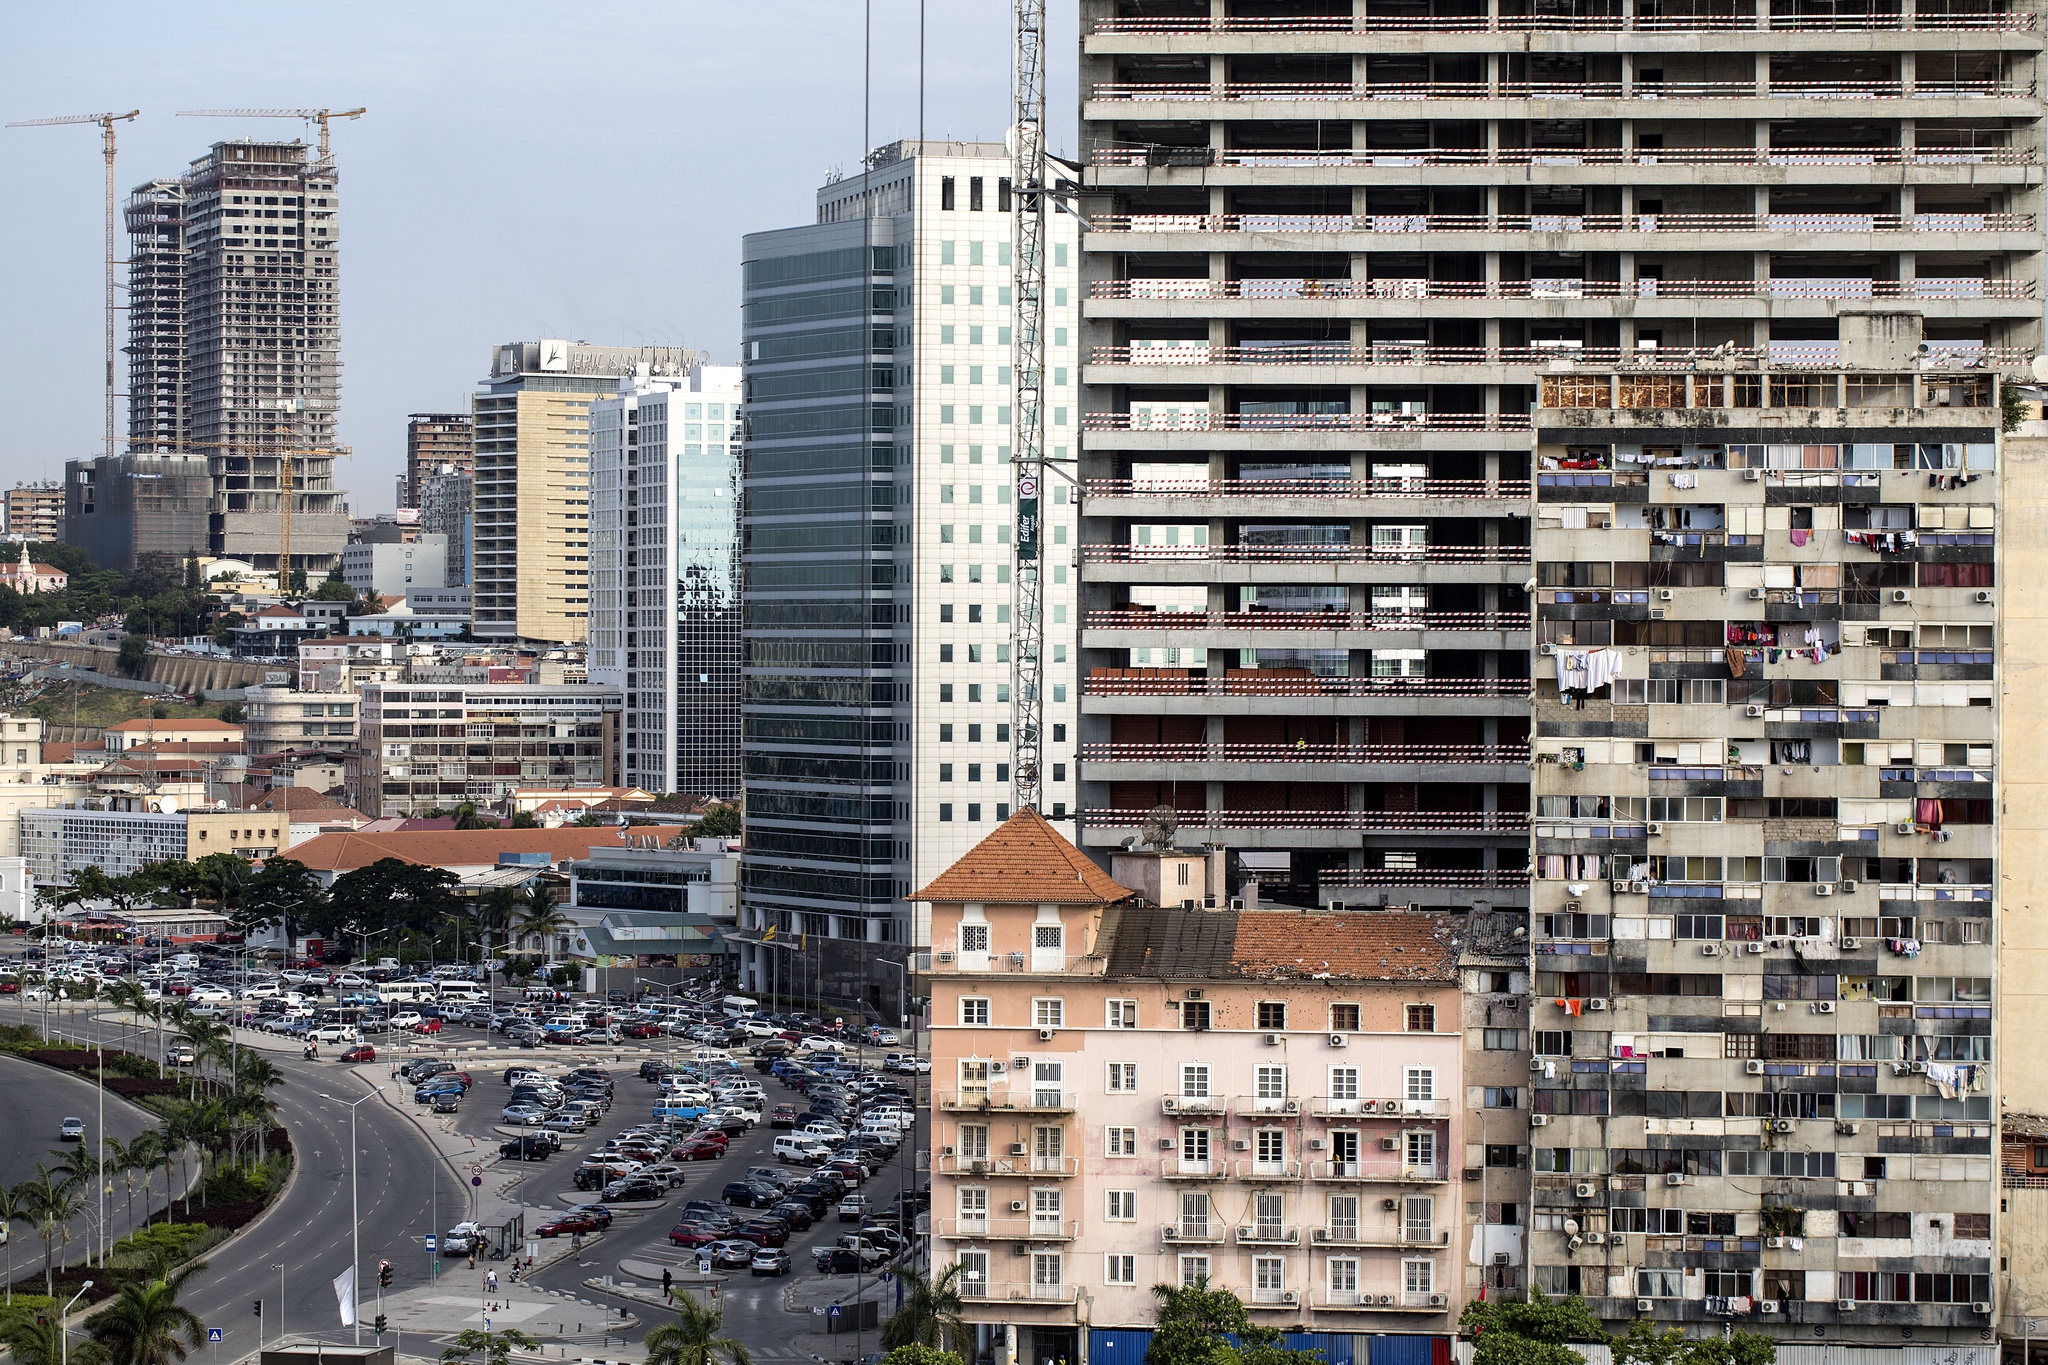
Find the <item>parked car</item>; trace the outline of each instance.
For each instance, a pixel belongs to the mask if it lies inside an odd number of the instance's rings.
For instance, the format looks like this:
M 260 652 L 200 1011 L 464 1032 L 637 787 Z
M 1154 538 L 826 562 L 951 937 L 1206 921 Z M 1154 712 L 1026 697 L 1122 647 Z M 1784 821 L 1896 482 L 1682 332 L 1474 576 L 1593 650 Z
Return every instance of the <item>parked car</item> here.
M 786 1250 L 773 1247 L 764 1247 L 755 1253 L 750 1262 L 750 1273 L 755 1276 L 766 1276 L 777 1277 L 789 1274 L 793 1268 L 792 1259 Z
M 484 1244 L 483 1230 L 476 1222 L 459 1222 L 441 1237 L 440 1250 L 444 1256 L 461 1255 L 465 1256 L 481 1248 Z
M 546 1160 L 553 1151 L 543 1139 L 530 1135 L 524 1135 L 510 1140 L 500 1145 L 499 1150 L 502 1157 L 514 1160 L 527 1161 Z
M 542 1238 L 549 1238 L 568 1235 L 579 1235 L 599 1231 L 600 1227 L 595 1219 L 584 1215 L 565 1214 L 534 1229 L 536 1235 Z
M 717 1241 L 710 1244 L 708 1248 L 713 1269 L 740 1269 L 749 1268 L 759 1248 L 751 1241 L 735 1238 Z
M 714 1229 L 710 1225 L 693 1220 L 686 1220 L 673 1227 L 668 1235 L 669 1243 L 681 1247 L 699 1247 L 708 1246 L 723 1239 L 724 1233 L 722 1229 Z
M 636 1202 L 659 1201 L 667 1194 L 667 1185 L 663 1182 L 636 1175 L 608 1183 L 604 1188 L 602 1196 L 606 1201 L 623 1202 Z

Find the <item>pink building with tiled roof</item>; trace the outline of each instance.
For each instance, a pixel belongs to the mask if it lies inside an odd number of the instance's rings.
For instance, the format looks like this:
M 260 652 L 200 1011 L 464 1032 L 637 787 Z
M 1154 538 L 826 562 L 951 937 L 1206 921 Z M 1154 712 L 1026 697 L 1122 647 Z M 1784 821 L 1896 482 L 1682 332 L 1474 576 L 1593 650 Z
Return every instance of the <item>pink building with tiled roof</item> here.
M 1457 1321 L 1467 1246 L 1470 1157 L 1459 1025 L 1460 918 L 1449 915 L 1206 908 L 1203 853 L 1120 853 L 1114 880 L 1029 810 L 1017 814 L 916 896 L 931 905 L 934 1267 L 960 1263 L 970 1321 L 1037 1326 L 1023 1341 L 1058 1344 L 1068 1332 L 1154 1325 L 1153 1284 L 1205 1281 L 1238 1294 L 1258 1322 L 1289 1331 L 1442 1335 Z M 1175 903 L 1162 907 L 1128 889 L 1134 882 Z

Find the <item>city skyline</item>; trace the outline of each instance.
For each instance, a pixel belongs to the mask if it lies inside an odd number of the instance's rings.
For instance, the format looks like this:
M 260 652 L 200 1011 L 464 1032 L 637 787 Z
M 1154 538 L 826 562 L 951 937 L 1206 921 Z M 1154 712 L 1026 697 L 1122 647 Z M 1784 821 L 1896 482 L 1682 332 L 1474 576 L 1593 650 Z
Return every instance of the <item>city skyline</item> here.
M 832 169 L 857 174 L 861 155 L 860 9 L 810 1 L 790 24 L 754 25 L 747 10 L 642 11 L 604 4 L 573 32 L 539 8 L 449 5 L 422 12 L 378 4 L 333 14 L 267 17 L 261 28 L 237 28 L 225 4 L 213 20 L 135 12 L 111 51 L 89 12 L 0 15 L 0 33 L 23 60 L 4 109 L 5 122 L 121 105 L 144 113 L 121 131 L 116 183 L 122 194 L 224 139 L 314 137 L 286 120 L 177 119 L 183 108 L 368 105 L 366 117 L 337 126 L 332 139 L 349 207 L 349 269 L 340 306 L 346 397 L 338 437 L 356 452 L 343 477 L 356 514 L 387 511 L 404 461 L 407 414 L 461 409 L 475 386 L 476 350 L 506 336 L 557 336 L 600 344 L 700 345 L 720 364 L 738 354 L 740 236 L 808 216 L 817 182 Z M 101 379 L 100 150 L 83 131 L 68 129 L 11 130 L 0 142 L 0 165 L 45 213 L 0 225 L 0 250 L 40 266 L 0 278 L 0 309 L 44 323 L 36 345 L 0 386 L 21 417 L 0 440 L 0 453 L 26 477 L 59 477 L 65 459 L 97 453 Z M 928 6 L 924 128 L 929 137 L 999 138 L 1006 123 L 1008 47 L 1007 7 Z M 870 145 L 918 134 L 917 3 L 876 3 Z M 750 77 L 769 57 L 805 99 L 756 108 L 726 136 L 687 139 L 675 174 L 643 176 L 644 140 L 632 130 L 669 124 L 715 128 L 756 89 Z M 467 148 L 475 192 L 421 198 L 417 188 L 447 173 L 447 147 Z M 1071 146 L 1071 64 L 1054 72 L 1054 148 Z M 588 268 L 591 260 L 633 255 L 643 267 L 613 282 Z M 823 107 L 842 109 L 827 141 L 805 127 Z M 612 185 L 602 216 L 581 210 L 598 185 Z M 524 234 L 500 230 L 515 209 L 531 226 Z M 204 41 L 204 69 L 179 60 Z M 1054 23 L 1071 25 L 1071 0 L 1054 8 Z

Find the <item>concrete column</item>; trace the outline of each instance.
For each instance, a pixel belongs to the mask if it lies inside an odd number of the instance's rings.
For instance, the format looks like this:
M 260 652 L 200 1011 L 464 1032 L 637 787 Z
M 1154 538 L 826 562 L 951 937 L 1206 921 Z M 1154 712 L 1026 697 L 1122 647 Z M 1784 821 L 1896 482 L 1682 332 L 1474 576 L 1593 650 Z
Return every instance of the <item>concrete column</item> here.
M 1903 93 L 1909 96 L 1913 94 L 1917 78 L 1917 53 L 1907 49 L 1900 54 L 1899 76 Z

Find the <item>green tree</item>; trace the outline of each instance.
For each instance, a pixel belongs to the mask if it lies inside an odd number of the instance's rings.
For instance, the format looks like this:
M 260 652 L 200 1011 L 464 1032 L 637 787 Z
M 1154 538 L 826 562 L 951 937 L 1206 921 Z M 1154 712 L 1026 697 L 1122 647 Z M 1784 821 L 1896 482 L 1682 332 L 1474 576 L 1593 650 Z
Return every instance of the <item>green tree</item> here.
M 145 634 L 131 633 L 123 637 L 117 653 L 116 665 L 121 673 L 129 677 L 140 677 L 146 661 L 149 641 Z
M 184 1282 L 206 1265 L 195 1261 L 172 1274 L 142 1282 L 130 1280 L 121 1284 L 114 1302 L 86 1321 L 87 1332 L 107 1351 L 108 1365 L 175 1365 L 188 1357 L 187 1345 L 197 1349 L 205 1340 L 205 1328 L 198 1316 L 178 1301 Z
M 528 811 L 522 811 L 512 814 L 509 823 L 510 828 L 539 828 L 539 822 L 535 815 Z
M 26 1203 L 22 1193 L 23 1186 L 10 1187 L 0 1184 L 0 1232 L 5 1232 L 6 1262 L 6 1277 L 5 1301 L 9 1306 L 13 1303 L 12 1248 L 12 1231 L 17 1223 L 28 1224 L 30 1219 Z
M 730 1365 L 750 1365 L 751 1353 L 743 1343 L 724 1335 L 722 1309 L 704 1304 L 685 1293 L 677 1300 L 677 1320 L 657 1326 L 646 1334 L 643 1347 L 645 1365 L 714 1365 L 718 1361 Z
M 46 1293 L 54 1294 L 54 1273 L 56 1249 L 60 1243 L 67 1245 L 71 1238 L 70 1223 L 84 1211 L 85 1199 L 75 1186 L 61 1179 L 46 1165 L 38 1163 L 35 1177 L 16 1187 L 15 1193 L 24 1218 L 36 1231 L 44 1245 Z
M 339 576 L 331 576 L 321 582 L 313 594 L 313 601 L 328 601 L 353 602 L 357 599 L 357 591 Z
M 243 702 L 230 702 L 223 705 L 218 713 L 219 719 L 226 723 L 239 725 L 244 723 L 246 719 L 246 708 Z
M 481 814 L 474 802 L 463 802 L 454 809 L 455 828 L 459 830 L 477 830 L 498 828 L 497 822 Z
M 1612 1339 L 1613 1355 L 1617 1365 L 1774 1365 L 1776 1343 L 1769 1337 L 1741 1330 L 1726 1336 L 1690 1339 L 1677 1329 L 1661 1329 L 1640 1318 L 1631 1324 L 1627 1332 Z
M 471 1328 L 462 1330 L 440 1356 L 444 1365 L 457 1365 L 481 1354 L 485 1365 L 508 1365 L 511 1350 L 535 1351 L 539 1349 L 539 1341 L 516 1328 L 503 1328 L 494 1332 Z
M 272 927 L 280 927 L 289 944 L 301 928 L 318 921 L 325 913 L 327 895 L 312 872 L 301 862 L 285 857 L 266 858 L 261 869 L 255 872 L 242 889 L 239 906 L 229 915 L 232 925 L 246 935 L 268 931 Z
M 913 1346 L 962 1350 L 969 1337 L 963 1318 L 964 1305 L 959 1286 L 964 1269 L 957 1261 L 933 1277 L 906 1266 L 898 1270 L 902 1304 L 882 1326 L 880 1340 L 885 1350 Z M 937 1362 L 900 1362 L 896 1365 L 941 1365 Z
M 956 1352 L 940 1350 L 924 1344 L 913 1342 L 890 1349 L 883 1358 L 882 1365 L 961 1365 L 961 1356 Z
M 1158 1321 L 1145 1358 L 1147 1365 L 1322 1365 L 1321 1352 L 1287 1349 L 1283 1335 L 1276 1329 L 1253 1324 L 1243 1303 L 1227 1290 L 1212 1290 L 1204 1283 L 1182 1286 L 1159 1284 L 1152 1289 L 1159 1302 Z
M 67 1345 L 60 1312 L 54 1311 L 41 1314 L 28 1314 L 11 1324 L 3 1339 L 15 1365 L 61 1365 L 68 1360 L 76 1365 L 102 1365 L 107 1355 L 99 1343 L 89 1338 Z
M 551 953 L 554 938 L 574 923 L 558 906 L 554 887 L 538 880 L 529 886 L 518 909 L 515 930 L 521 940 L 531 937 L 540 938 L 542 953 Z
M 1554 1301 L 1533 1288 L 1526 1302 L 1472 1301 L 1465 1306 L 1459 1330 L 1475 1340 L 1475 1365 L 1583 1365 L 1583 1359 L 1565 1345 L 1574 1342 L 1607 1342 L 1608 1333 L 1578 1295 Z
M 199 895 L 232 917 L 240 902 L 242 894 L 254 877 L 249 863 L 237 854 L 216 852 L 205 855 L 193 864 L 194 881 Z
M 696 833 L 706 837 L 739 837 L 743 831 L 742 812 L 738 806 L 721 802 L 710 804 L 696 827 Z
M 576 827 L 589 828 L 597 827 L 605 823 L 604 819 L 600 813 L 593 809 L 588 809 L 579 814 L 574 823 Z

